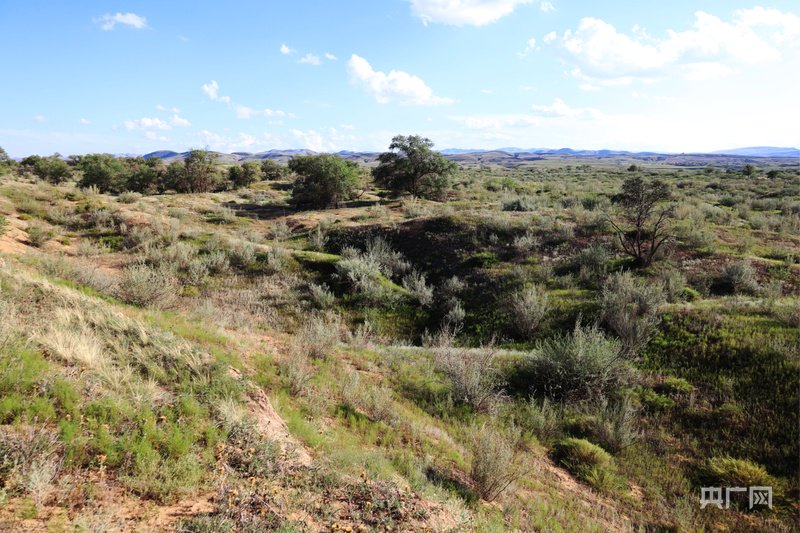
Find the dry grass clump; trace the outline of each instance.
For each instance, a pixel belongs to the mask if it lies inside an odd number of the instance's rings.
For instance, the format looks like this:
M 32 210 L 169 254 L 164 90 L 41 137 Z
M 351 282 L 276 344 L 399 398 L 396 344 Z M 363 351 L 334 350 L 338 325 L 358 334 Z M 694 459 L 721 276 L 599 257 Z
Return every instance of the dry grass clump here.
M 452 386 L 453 399 L 458 402 L 463 402 L 480 411 L 489 410 L 503 396 L 500 390 L 501 376 L 497 366 L 497 351 L 491 346 L 476 348 L 462 348 L 452 345 L 452 339 L 445 334 L 440 339 L 438 345 L 434 348 L 437 369 L 446 375 Z
M 492 501 L 498 498 L 513 482 L 521 477 L 524 473 L 516 450 L 516 444 L 518 437 L 513 427 L 509 435 L 485 424 L 473 428 L 471 437 L 470 450 L 472 455 L 470 476 L 476 491 L 483 500 Z
M 142 264 L 135 264 L 125 269 L 117 288 L 117 296 L 124 301 L 138 306 L 147 307 L 169 308 L 175 303 L 178 293 L 178 281 L 172 273 L 162 268 L 155 268 Z
M 508 305 L 509 311 L 509 320 L 518 333 L 525 338 L 530 338 L 538 328 L 541 322 L 548 313 L 550 308 L 549 297 L 545 288 L 541 285 L 532 285 L 514 293 L 511 297 Z

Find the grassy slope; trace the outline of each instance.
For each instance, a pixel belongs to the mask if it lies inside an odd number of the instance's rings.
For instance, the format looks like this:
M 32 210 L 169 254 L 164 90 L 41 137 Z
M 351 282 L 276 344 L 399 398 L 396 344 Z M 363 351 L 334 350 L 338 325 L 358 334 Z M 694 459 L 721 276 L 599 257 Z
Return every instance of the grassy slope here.
M 16 230 L 3 238 L 9 252 L 2 273 L 5 339 L 0 404 L 6 457 L 16 458 L 0 471 L 6 487 L 0 519 L 17 526 L 87 527 L 117 520 L 168 529 L 176 524 L 169 511 L 179 508 L 197 515 L 192 527 L 225 528 L 244 518 L 268 527 L 326 529 L 337 526 L 462 528 L 471 523 L 479 530 L 625 530 L 633 524 L 670 524 L 692 529 L 716 522 L 735 527 L 777 527 L 766 515 L 698 513 L 692 466 L 735 436 L 741 447 L 734 453 L 768 464 L 771 474 L 791 479 L 792 425 L 773 447 L 724 404 L 730 404 L 755 417 L 745 395 L 764 388 L 751 361 L 784 353 L 756 347 L 766 337 L 797 343 L 797 332 L 773 322 L 761 307 L 745 310 L 716 299 L 685 305 L 689 310 L 668 319 L 645 357 L 644 424 L 648 438 L 616 456 L 625 486 L 596 493 L 553 464 L 544 445 L 528 432 L 517 443 L 522 476 L 497 504 L 481 504 L 469 479 L 471 434 L 477 423 L 519 419 L 527 397 L 515 392 L 492 417 L 455 404 L 427 349 L 392 347 L 373 340 L 419 336 L 422 328 L 435 324 L 435 318 L 404 303 L 392 310 L 351 302 L 334 277 L 337 255 L 303 251 L 303 239 L 263 242 L 273 221 L 285 219 L 299 231 L 310 222 L 306 215 L 275 216 L 267 209 L 267 220 L 238 217 L 218 206 L 265 201 L 258 190 L 238 199 L 233 194 L 148 197 L 124 206 L 103 195 L 86 195 L 72 189 L 5 182 L 2 207 Z M 499 294 L 481 298 L 487 287 L 511 290 L 522 272 L 540 276 L 544 256 L 559 261 L 591 237 L 578 230 L 573 239 L 549 241 L 559 211 L 544 209 L 535 261 L 506 247 L 531 217 L 523 213 L 502 221 L 490 212 L 476 218 L 469 210 L 483 195 L 472 187 L 464 196 L 465 214 L 401 224 L 387 234 L 396 246 L 436 283 L 456 273 L 468 279 L 466 335 L 480 341 L 498 331 L 507 336 L 510 348 L 530 346 L 515 340 L 498 312 Z M 234 270 L 191 285 L 182 277 L 181 298 L 170 310 L 143 309 L 119 302 L 110 288 L 127 263 L 150 252 L 121 233 L 119 222 L 97 223 L 97 211 L 107 206 L 127 226 L 150 227 L 150 242 L 187 243 L 195 253 L 208 254 L 209 242 L 225 238 Z M 303 291 L 310 281 L 329 283 L 339 296 L 336 306 L 352 330 L 366 317 L 374 325 L 374 334 L 337 347 L 327 343 L 323 358 L 301 358 L 303 325 L 313 309 Z M 592 289 L 568 284 L 566 277 L 577 274 L 567 268 L 548 275 L 547 283 L 560 312 L 546 322 L 539 336 L 561 330 L 579 314 L 592 316 Z M 366 208 L 324 214 L 339 231 L 330 234 L 334 251 L 340 251 L 337 234 L 361 242 L 357 227 L 399 220 L 399 212 Z M 690 400 L 676 395 L 666 413 L 652 397 L 669 374 L 687 378 L 698 393 Z M 52 225 L 58 236 L 39 251 L 9 246 L 26 241 L 23 229 L 31 222 Z M 292 434 L 286 439 L 262 423 L 269 412 L 257 404 L 264 390 Z M 763 363 L 777 382 L 796 386 L 797 359 Z M 733 416 L 726 431 L 705 435 L 697 429 L 720 416 Z M 719 372 L 720 358 L 734 348 L 738 364 L 729 374 Z M 710 362 L 701 364 L 693 357 L 699 334 Z M 789 403 L 764 406 L 769 417 L 791 407 L 791 396 L 782 396 Z M 720 338 L 701 325 L 710 320 L 725 324 Z M 404 289 L 385 279 L 382 285 L 405 299 Z M 539 187 L 558 196 L 560 187 L 541 179 Z M 87 243 L 111 245 L 119 251 L 90 250 Z M 798 285 L 796 268 L 788 273 L 789 289 Z M 246 242 L 256 243 L 251 253 L 236 248 Z M 306 465 L 293 444 L 313 458 Z M 512 369 L 519 356 L 507 354 Z M 444 251 L 450 260 L 436 262 Z

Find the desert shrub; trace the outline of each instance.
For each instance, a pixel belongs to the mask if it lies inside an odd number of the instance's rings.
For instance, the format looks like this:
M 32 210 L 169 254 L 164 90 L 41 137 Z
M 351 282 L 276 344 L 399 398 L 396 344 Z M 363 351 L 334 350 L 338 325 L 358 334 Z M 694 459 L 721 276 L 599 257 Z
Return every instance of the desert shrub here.
M 470 443 L 471 461 L 470 476 L 476 491 L 481 498 L 487 501 L 492 501 L 496 499 L 517 479 L 521 477 L 523 473 L 516 451 L 516 443 L 518 435 L 512 429 L 512 435 L 508 435 L 488 425 L 484 424 L 473 428 Z
M 275 222 L 270 225 L 270 235 L 272 240 L 283 241 L 288 240 L 292 235 L 292 230 L 284 220 L 280 220 Z
M 505 211 L 528 212 L 537 210 L 538 207 L 535 199 L 528 196 L 520 196 L 502 203 L 502 209 Z
M 292 188 L 292 201 L 299 205 L 305 205 L 315 208 L 325 208 L 340 205 L 342 201 L 349 199 L 359 184 L 359 173 L 358 164 L 333 154 L 320 154 L 314 155 L 296 156 L 289 161 L 289 169 L 299 175 Z
M 578 323 L 571 334 L 557 336 L 540 342 L 530 354 L 527 369 L 530 380 L 530 388 L 538 395 L 558 399 L 565 398 L 574 399 L 603 397 L 627 378 L 628 370 L 624 363 L 621 343 L 615 339 L 607 338 L 597 326 L 584 326 Z
M 332 307 L 335 303 L 336 297 L 325 284 L 310 283 L 309 286 L 309 290 L 312 300 L 318 308 L 324 309 Z
M 136 264 L 125 269 L 117 288 L 117 294 L 119 298 L 128 303 L 140 306 L 165 308 L 169 307 L 175 302 L 178 291 L 178 284 L 173 274 L 160 268 L 155 268 L 142 264 Z
M 752 265 L 749 260 L 741 260 L 726 265 L 723 269 L 721 279 L 722 283 L 736 294 L 755 294 L 759 288 Z
M 0 215 L 0 236 L 4 235 L 7 230 L 9 226 L 9 223 L 7 219 L 4 215 Z
M 664 292 L 662 286 L 657 283 L 645 283 L 637 281 L 629 271 L 610 276 L 604 284 L 600 303 L 603 320 L 621 339 L 625 355 L 634 358 L 653 336 L 660 321 L 658 310 L 660 306 L 664 301 Z
M 545 288 L 540 285 L 531 285 L 512 294 L 508 305 L 509 321 L 521 336 L 529 339 L 537 329 L 539 325 L 550 309 L 549 297 Z
M 703 464 L 699 471 L 699 476 L 702 482 L 711 486 L 736 487 L 768 486 L 774 489 L 778 486 L 777 481 L 769 475 L 764 466 L 745 459 L 737 459 L 730 457 L 712 457 Z
M 575 256 L 573 261 L 578 270 L 580 279 L 585 282 L 595 282 L 603 278 L 606 274 L 608 261 L 612 258 L 606 246 L 595 244 L 581 251 Z
M 556 404 L 546 398 L 539 400 L 531 397 L 518 414 L 517 420 L 521 427 L 533 434 L 542 445 L 549 446 L 557 440 L 561 435 L 563 419 L 563 408 L 560 404 Z
M 139 192 L 128 192 L 130 191 L 121 193 L 118 197 L 118 202 L 126 204 L 132 204 L 138 201 L 142 196 Z
M 317 225 L 314 229 L 309 232 L 309 244 L 311 249 L 320 252 L 324 251 L 327 243 L 328 238 L 323 231 L 321 225 Z
M 512 242 L 512 248 L 519 253 L 526 253 L 531 251 L 538 247 L 540 243 L 538 238 L 532 231 L 528 230 L 524 234 L 515 236 Z
M 200 256 L 200 258 L 205 264 L 210 274 L 215 275 L 226 274 L 230 268 L 230 264 L 228 256 L 224 251 L 212 251 L 204 255 Z
M 606 401 L 602 402 L 596 413 L 591 415 L 583 415 L 569 422 L 566 430 L 575 437 L 586 438 L 612 453 L 618 453 L 636 442 L 641 436 L 638 427 L 638 418 L 640 414 L 629 399 L 625 399 L 612 403 Z
M 291 395 L 298 396 L 304 393 L 315 373 L 313 366 L 309 363 L 307 355 L 293 350 L 280 364 L 280 372 Z
M 386 239 L 380 237 L 376 237 L 368 242 L 365 255 L 375 260 L 379 266 L 381 272 L 388 277 L 395 277 L 403 274 L 411 269 L 411 265 L 406 261 L 401 253 L 394 250 Z
M 37 224 L 32 224 L 27 227 L 28 238 L 28 242 L 30 245 L 38 248 L 44 245 L 48 241 L 53 238 L 53 232 L 41 225 Z
M 682 301 L 686 296 L 685 291 L 687 283 L 687 279 L 683 273 L 677 270 L 667 269 L 660 272 L 659 279 L 664 289 L 664 295 L 668 303 L 676 303 Z
M 384 385 L 380 386 L 372 386 L 364 396 L 363 402 L 370 419 L 374 421 L 378 421 L 390 424 L 394 422 L 396 418 L 394 403 L 392 397 L 392 390 Z
M 463 402 L 480 411 L 490 409 L 501 396 L 500 389 L 501 377 L 496 364 L 497 353 L 493 346 L 474 348 L 463 348 L 452 346 L 452 339 L 444 337 L 440 340 L 440 344 L 435 349 L 435 359 L 438 370 L 446 375 L 452 387 L 453 399 L 457 402 Z
M 433 287 L 427 285 L 425 275 L 414 270 L 413 270 L 403 278 L 402 282 L 403 286 L 416 301 L 423 307 L 430 307 L 433 302 Z
M 774 312 L 778 319 L 790 326 L 800 329 L 800 301 L 796 300 L 796 299 L 780 306 L 776 306 Z
M 311 357 L 317 358 L 321 358 L 325 357 L 331 348 L 338 344 L 340 337 L 341 320 L 339 316 L 333 313 L 325 314 L 314 314 L 303 324 L 297 332 L 295 339 L 299 351 Z
M 584 439 L 572 438 L 567 438 L 558 443 L 553 449 L 553 458 L 561 465 L 573 474 L 578 479 L 587 483 L 604 492 L 609 492 L 621 484 L 615 475 L 615 465 L 612 457 L 600 447 Z
M 210 273 L 207 263 L 200 258 L 193 258 L 185 268 L 186 280 L 190 285 L 197 286 L 203 285 L 208 280 Z

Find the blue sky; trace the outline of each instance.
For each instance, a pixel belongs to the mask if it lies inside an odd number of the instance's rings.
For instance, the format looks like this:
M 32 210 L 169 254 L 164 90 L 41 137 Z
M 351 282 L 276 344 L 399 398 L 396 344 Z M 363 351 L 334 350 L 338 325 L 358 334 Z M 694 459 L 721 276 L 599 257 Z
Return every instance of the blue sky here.
M 0 59 L 4 69 L 0 86 L 0 145 L 12 155 L 97 152 L 144 153 L 158 149 L 208 148 L 228 152 L 307 147 L 321 151 L 385 149 L 394 134 L 418 133 L 432 138 L 439 148 L 558 147 L 678 151 L 698 151 L 757 145 L 800 146 L 800 3 L 796 0 L 757 4 L 737 1 L 587 2 L 524 0 L 394 0 L 203 2 L 88 2 L 0 0 Z

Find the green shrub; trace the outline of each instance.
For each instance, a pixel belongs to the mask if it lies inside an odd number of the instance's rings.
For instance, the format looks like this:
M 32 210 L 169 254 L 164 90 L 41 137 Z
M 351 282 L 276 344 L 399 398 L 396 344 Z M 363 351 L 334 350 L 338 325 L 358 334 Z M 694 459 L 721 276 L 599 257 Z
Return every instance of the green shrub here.
M 542 445 L 549 446 L 553 443 L 560 437 L 561 433 L 563 418 L 563 409 L 559 404 L 555 404 L 546 398 L 542 399 L 541 401 L 531 398 L 520 411 L 517 416 L 517 420 L 521 427 L 533 434 Z
M 117 295 L 125 302 L 144 307 L 151 307 L 167 308 L 173 305 L 177 296 L 179 287 L 174 275 L 162 268 L 153 268 L 143 264 L 138 264 L 125 269 L 117 288 Z
M 0 215 L 0 236 L 4 235 L 7 230 L 9 226 L 9 223 L 7 219 L 4 215 Z
M 503 202 L 502 207 L 503 211 L 529 212 L 537 210 L 538 207 L 535 199 L 528 196 L 519 196 L 519 197 Z
M 579 415 L 568 422 L 565 427 L 566 431 L 573 436 L 587 439 L 613 453 L 618 453 L 635 443 L 641 437 L 638 428 L 638 419 L 640 414 L 628 398 L 624 400 L 613 403 L 604 402 L 596 413 Z
M 42 246 L 53 237 L 53 232 L 41 225 L 37 224 L 32 224 L 27 227 L 28 238 L 28 242 L 30 245 L 38 248 Z
M 471 436 L 470 449 L 472 456 L 470 477 L 479 496 L 487 501 L 492 501 L 499 497 L 506 489 L 512 483 L 523 474 L 515 451 L 516 439 L 512 436 L 507 435 L 485 424 L 478 427 L 474 427 Z
M 525 338 L 530 338 L 535 332 L 539 325 L 550 309 L 549 298 L 547 291 L 542 285 L 531 285 L 512 294 L 508 306 L 509 321 L 517 332 Z
M 700 468 L 700 477 L 703 483 L 707 483 L 711 486 L 734 487 L 769 486 L 776 488 L 777 484 L 776 480 L 768 474 L 764 466 L 745 459 L 737 459 L 729 457 L 712 457 Z
M 669 394 L 680 395 L 690 394 L 695 388 L 685 379 L 671 376 L 665 379 L 662 385 L 663 390 Z
M 759 287 L 751 262 L 747 260 L 732 262 L 724 267 L 722 273 L 722 283 L 736 294 L 754 294 L 758 292 Z
M 554 448 L 552 454 L 555 461 L 565 468 L 580 480 L 590 484 L 599 490 L 609 491 L 620 485 L 615 475 L 615 465 L 612 457 L 600 447 L 584 439 L 574 438 L 567 438 L 558 443 Z
M 564 398 L 577 399 L 602 397 L 626 380 L 628 371 L 623 361 L 620 342 L 606 337 L 596 326 L 586 327 L 578 323 L 572 333 L 559 336 L 540 342 L 530 354 L 527 372 L 530 377 L 530 387 L 535 394 L 559 399 Z
M 629 271 L 611 275 L 604 285 L 600 303 L 603 320 L 621 339 L 624 353 L 628 357 L 635 357 L 651 338 L 654 334 L 660 321 L 658 313 L 659 307 L 664 301 L 664 292 L 662 286 L 657 283 L 649 283 L 637 281 Z

